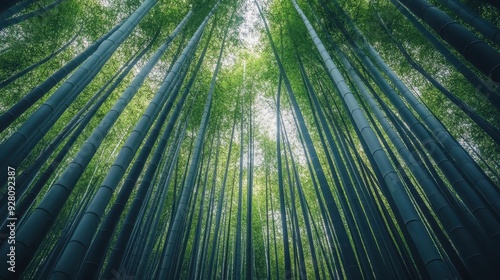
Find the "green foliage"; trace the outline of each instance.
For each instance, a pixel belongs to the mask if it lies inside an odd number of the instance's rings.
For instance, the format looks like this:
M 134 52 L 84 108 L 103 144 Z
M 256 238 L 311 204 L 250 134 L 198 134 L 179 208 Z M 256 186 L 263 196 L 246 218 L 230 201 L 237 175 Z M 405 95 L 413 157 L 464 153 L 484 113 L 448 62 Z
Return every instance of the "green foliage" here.
M 249 111 L 252 107 L 254 147 L 252 210 L 253 259 L 248 261 L 242 252 L 242 263 L 252 262 L 254 279 L 284 277 L 284 246 L 278 195 L 278 172 L 283 172 L 290 247 L 294 241 L 291 213 L 296 212 L 308 276 L 314 275 L 311 252 L 305 230 L 305 223 L 298 194 L 298 183 L 293 176 L 287 177 L 285 162 L 294 159 L 307 206 L 308 218 L 315 227 L 312 233 L 322 277 L 333 278 L 326 266 L 341 268 L 333 274 L 348 275 L 341 256 L 337 236 L 327 236 L 338 232 L 323 215 L 324 198 L 315 188 L 317 170 L 309 170 L 310 154 L 305 151 L 293 111 L 282 84 L 281 115 L 290 142 L 282 144 L 283 169 L 278 171 L 276 141 L 276 121 L 276 95 L 280 73 L 253 1 L 222 1 L 216 14 L 209 22 L 192 56 L 186 79 L 179 91 L 184 91 L 206 42 L 210 40 L 207 54 L 175 126 L 180 134 L 168 140 L 167 148 L 141 213 L 156 213 L 155 202 L 165 187 L 164 208 L 152 217 L 158 221 L 159 233 L 151 234 L 144 218 L 139 218 L 133 235 L 152 238 L 152 253 L 143 260 L 139 247 L 148 240 L 130 239 L 126 264 L 142 261 L 148 264 L 145 273 L 151 279 L 157 275 L 171 220 L 175 215 L 186 171 L 192 159 L 193 143 L 196 138 L 224 32 L 229 30 L 221 68 L 217 78 L 209 123 L 204 140 L 203 157 L 198 167 L 192 195 L 187 212 L 194 215 L 192 224 L 186 224 L 185 249 L 184 260 L 179 260 L 180 276 L 187 277 L 190 255 L 195 245 L 199 246 L 199 260 L 208 263 L 212 248 L 211 241 L 216 240 L 215 268 L 205 267 L 204 276 L 213 268 L 216 279 L 232 272 L 235 245 L 237 207 L 247 212 L 248 171 Z M 370 205 L 361 205 L 371 234 L 377 234 L 375 247 L 398 260 L 417 255 L 395 208 L 377 167 L 355 130 L 356 125 L 345 108 L 302 21 L 289 0 L 261 1 L 275 43 L 318 154 L 318 160 L 325 173 L 343 224 L 350 235 L 360 223 L 355 217 L 351 225 L 347 217 L 354 208 L 351 200 L 343 208 L 338 193 L 346 193 L 344 182 L 336 185 L 339 170 L 330 170 L 326 155 L 332 151 L 322 149 L 320 140 L 325 128 L 318 128 L 314 121 L 315 109 L 311 106 L 297 60 L 299 55 L 323 110 L 337 146 L 345 152 L 341 158 L 350 168 L 345 178 L 361 182 L 352 199 L 371 200 Z M 106 136 L 78 182 L 52 228 L 24 274 L 25 279 L 40 276 L 40 267 L 49 264 L 51 251 L 59 241 L 68 237 L 65 227 L 78 220 L 77 215 L 84 210 L 111 167 L 116 155 L 151 101 L 176 57 L 176 49 L 182 50 L 216 1 L 174 1 L 160 0 L 105 65 L 99 73 L 35 147 L 18 169 L 19 174 L 29 166 L 100 87 L 104 85 L 128 59 L 145 47 L 158 31 L 159 35 L 147 57 L 163 42 L 191 8 L 193 16 Z M 410 66 L 379 22 L 378 15 L 384 20 L 392 34 L 408 51 L 411 57 L 431 75 L 481 116 L 499 128 L 500 112 L 478 93 L 406 19 L 389 1 L 336 0 L 391 68 L 482 168 L 498 191 L 500 167 L 500 146 L 424 78 Z M 5 79 L 58 49 L 81 28 L 81 34 L 67 50 L 0 91 L 0 114 L 4 113 L 28 92 L 94 41 L 132 13 L 143 1 L 67 0 L 51 11 L 0 31 L 0 81 Z M 334 44 L 342 50 L 384 103 L 390 101 L 375 83 L 349 43 L 364 44 L 332 1 L 323 0 L 349 35 L 343 34 L 319 1 L 303 1 L 299 2 L 360 104 L 365 103 L 335 51 Z M 116 88 L 81 134 L 67 156 L 37 197 L 33 210 L 65 168 L 145 63 L 143 58 Z M 443 189 L 467 226 L 476 222 L 472 212 L 463 214 L 460 207 L 468 207 L 441 171 L 436 162 L 425 169 L 435 171 Z M 223 202 L 219 236 L 214 236 L 214 230 L 205 218 L 215 214 L 223 181 L 222 176 L 229 155 L 229 167 Z M 0 141 L 5 141 L 53 93 L 53 89 L 0 134 Z M 499 23 L 496 11 L 482 1 L 462 2 L 495 25 Z M 422 183 L 413 178 L 410 167 L 392 162 L 406 189 Z M 243 182 L 242 204 L 238 205 L 239 154 L 243 152 Z M 352 234 L 347 245 L 356 248 L 357 262 L 368 247 L 357 243 Z M 173 159 L 166 155 L 178 145 L 180 152 L 172 174 L 167 174 Z M 416 191 L 436 218 L 430 202 L 419 185 Z M 196 223 L 200 219 L 203 230 L 198 244 L 194 244 Z M 420 269 L 417 262 L 406 260 L 409 276 Z M 35 10 L 53 1 L 44 0 L 30 6 L 23 13 Z M 291 250 L 292 267 L 298 270 L 298 252 Z M 232 126 L 236 122 L 232 151 L 228 156 Z M 220 136 L 220 149 L 210 148 L 210 141 Z M 215 199 L 210 206 L 210 185 L 213 179 Z M 219 157 L 217 178 L 213 178 L 216 153 Z M 201 193 L 206 170 L 208 187 L 206 193 Z M 185 123 L 187 136 L 177 143 Z M 494 242 L 481 227 L 481 238 Z M 391 104 L 388 108 L 399 118 L 398 109 Z M 390 142 L 383 150 L 397 151 Z M 370 260 L 371 265 L 381 265 L 382 260 Z M 41 168 L 46 168 L 60 147 Z M 245 227 L 247 216 L 243 213 L 241 224 Z M 214 31 L 210 39 L 208 30 L 213 24 Z M 259 36 L 255 43 L 246 36 Z M 367 267 L 365 274 L 372 276 L 374 272 Z M 203 209 L 199 210 L 201 198 L 205 200 Z M 444 255 L 451 254 L 437 244 Z M 292 189 L 296 209 L 292 209 Z M 115 191 L 106 213 L 116 197 Z M 385 134 L 378 138 L 391 141 Z M 431 152 L 422 152 L 420 156 L 429 156 Z M 363 109 L 364 114 L 371 114 L 370 109 Z M 271 275 L 266 275 L 268 261 Z M 292 154 L 284 150 L 289 144 Z M 240 120 L 244 123 L 242 132 L 239 126 Z M 240 148 L 240 135 L 244 141 Z M 172 179 L 165 185 L 168 175 Z M 214 158 L 207 164 L 209 155 Z M 426 145 L 419 141 L 417 147 Z

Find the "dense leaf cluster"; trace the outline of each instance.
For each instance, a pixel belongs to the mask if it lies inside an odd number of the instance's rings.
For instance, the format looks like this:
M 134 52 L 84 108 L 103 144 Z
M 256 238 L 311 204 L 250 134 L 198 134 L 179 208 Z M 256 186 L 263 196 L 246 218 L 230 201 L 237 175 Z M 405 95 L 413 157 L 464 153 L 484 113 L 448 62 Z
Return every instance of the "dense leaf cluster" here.
M 410 9 L 413 1 L 343 0 L 259 1 L 73 0 L 14 1 L 0 13 L 0 166 L 16 169 L 17 277 L 28 279 L 79 279 L 136 277 L 140 279 L 314 278 L 422 279 L 448 277 L 495 279 L 500 249 L 500 133 L 499 84 L 474 66 L 479 64 L 444 38 L 462 35 L 436 34 L 427 20 Z M 458 0 L 414 1 L 434 5 L 498 53 L 500 46 L 447 4 Z M 470 0 L 461 4 L 498 29 L 499 11 L 492 3 Z M 7 234 L 8 173 L 0 173 L 1 234 Z M 4 263 L 0 267 L 1 279 L 12 276 Z M 10 250 L 6 239 L 1 237 L 1 255 Z

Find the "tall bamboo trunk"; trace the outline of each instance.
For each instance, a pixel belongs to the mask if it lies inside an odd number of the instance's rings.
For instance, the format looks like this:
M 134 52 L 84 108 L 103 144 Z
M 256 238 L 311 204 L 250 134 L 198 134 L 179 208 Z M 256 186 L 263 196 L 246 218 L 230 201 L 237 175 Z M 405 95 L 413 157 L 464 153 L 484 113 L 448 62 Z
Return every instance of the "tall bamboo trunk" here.
M 412 59 L 410 55 L 404 47 L 393 35 L 381 17 L 379 13 L 377 13 L 378 18 L 386 32 L 390 37 L 396 45 L 410 65 L 416 70 L 438 89 L 451 101 L 461 110 L 468 116 L 486 133 L 498 144 L 500 144 L 500 130 L 493 125 L 489 122 L 479 115 L 471 108 L 465 103 L 457 97 L 440 83 L 432 76 L 419 64 Z
M 361 111 L 357 102 L 339 71 L 310 23 L 298 5 L 295 0 L 291 0 L 305 24 L 312 39 L 323 59 L 329 71 L 330 75 L 335 82 L 344 102 L 346 108 L 352 116 L 363 136 L 369 145 L 369 151 L 374 157 L 377 163 L 376 168 L 380 169 L 384 175 L 384 179 L 389 187 L 396 203 L 397 207 L 403 218 L 406 222 L 406 226 L 414 241 L 419 244 L 419 254 L 426 264 L 426 268 L 434 279 L 452 279 L 454 276 L 438 252 L 431 237 L 420 219 L 407 194 L 404 190 L 404 187 L 377 139 L 366 118 Z
M 119 115 L 133 96 L 137 89 L 142 83 L 152 67 L 157 62 L 153 59 L 149 66 L 150 69 L 143 69 L 146 75 L 140 76 L 132 82 L 132 86 L 128 88 L 114 107 L 101 122 L 101 124 L 92 134 L 89 139 L 80 150 L 75 159 L 66 169 L 59 179 L 46 194 L 40 203 L 38 207 L 18 230 L 17 235 L 17 253 L 20 258 L 18 265 L 19 271 L 23 270 L 31 260 L 32 256 L 42 241 L 46 233 L 51 227 L 54 220 L 61 210 L 72 189 L 95 153 L 97 148 Z M 139 10 L 138 15 L 146 12 L 151 8 L 153 3 L 146 2 Z M 1 251 L 9 249 L 7 247 L 3 247 Z M 9 140 L 16 139 L 11 137 Z M 32 118 L 37 115 L 36 112 Z M 159 54 L 156 59 L 159 59 Z
M 20 203 L 18 203 L 16 210 L 16 216 L 20 218 L 23 217 L 38 195 L 40 191 L 63 161 L 69 151 L 88 124 L 95 115 L 104 102 L 111 94 L 118 85 L 142 57 L 150 48 L 155 40 L 154 38 L 147 47 L 140 52 L 136 57 L 132 57 L 126 68 L 122 73 L 118 72 L 119 76 L 112 84 L 102 95 L 99 99 L 77 124 L 77 127 L 71 133 L 67 141 L 46 169 L 29 190 L 29 192 Z M 18 197 L 21 197 L 33 180 L 42 166 L 57 147 L 59 145 L 52 145 L 47 149 L 45 150 L 43 155 L 38 158 L 32 166 L 24 171 L 17 179 L 17 183 L 21 186 L 17 189 Z M 104 86 L 100 91 L 107 89 Z M 65 137 L 61 137 L 60 143 Z M 5 195 L 5 201 L 7 198 Z
M 37 68 L 67 49 L 76 39 L 79 36 L 83 26 L 82 26 L 70 40 L 58 49 L 54 51 L 47 56 L 29 66 L 18 72 L 10 76 L 4 80 L 0 82 L 0 89 L 2 89 L 18 79 L 22 77 Z
M 326 204 L 331 221 L 335 228 L 344 260 L 343 264 L 345 268 L 347 276 L 357 278 L 362 277 L 360 269 L 357 263 L 353 249 L 351 246 L 347 232 L 342 221 L 340 213 L 335 204 L 334 198 L 320 162 L 311 137 L 307 128 L 304 122 L 304 118 L 296 100 L 288 78 L 285 72 L 277 51 L 268 28 L 267 23 L 261 13 L 269 40 L 270 40 L 273 52 L 284 81 L 290 100 L 293 106 L 293 110 L 298 119 L 300 129 L 300 133 L 305 140 L 308 153 L 311 155 L 311 160 Z M 258 6 L 260 12 L 260 7 Z
M 179 242 L 183 235 L 183 230 L 185 221 L 185 217 L 187 213 L 186 205 L 190 197 L 194 179 L 195 179 L 195 171 L 197 167 L 204 136 L 208 125 L 208 121 L 210 114 L 215 86 L 218 72 L 220 68 L 220 64 L 228 29 L 226 29 L 222 43 L 216 68 L 213 75 L 203 113 L 202 119 L 197 136 L 193 157 L 190 163 L 188 175 L 186 179 L 175 215 L 172 226 L 169 230 L 170 233 L 166 242 L 165 249 L 165 255 L 163 259 L 159 273 L 159 278 L 165 278 L 171 275 L 173 271 L 171 264 L 174 259 L 175 247 Z M 210 12 L 205 21 L 207 21 L 217 8 L 219 4 L 219 1 Z
M 110 36 L 117 30 L 119 29 L 122 24 L 121 22 L 108 32 L 99 38 L 82 52 L 68 62 L 43 82 L 28 93 L 19 101 L 0 116 L 0 132 L 4 131 L 10 124 L 48 92 L 59 82 L 63 79 L 77 67 L 86 60 L 89 56 L 95 52 L 102 42 L 106 40 Z
M 69 278 L 73 278 L 76 274 L 80 265 L 84 257 L 96 230 L 101 216 L 110 200 L 114 190 L 127 169 L 139 147 L 161 110 L 163 111 L 157 124 L 161 126 L 170 110 L 172 102 L 167 102 L 167 100 L 175 100 L 175 84 L 181 84 L 184 76 L 181 69 L 175 69 L 176 67 L 181 68 L 182 63 L 173 67 L 172 71 L 167 74 L 163 83 L 157 93 L 153 98 L 117 156 L 115 161 L 102 183 L 78 225 L 73 236 L 66 246 L 61 258 L 59 262 L 54 269 L 51 276 L 55 279 L 65 275 Z M 156 139 L 159 133 L 159 129 L 155 129 L 150 136 L 148 142 L 138 157 L 137 161 L 145 161 L 151 150 L 152 145 Z M 159 49 L 162 54 L 165 51 L 191 15 L 191 10 Z M 132 188 L 123 187 L 118 197 L 120 204 L 125 204 L 127 200 L 121 197 L 128 197 Z M 118 218 L 122 210 L 117 210 Z M 72 257 L 65 257 L 70 254 Z
M 425 22 L 455 49 L 463 55 L 465 59 L 475 66 L 479 70 L 494 82 L 500 82 L 500 53 L 479 38 L 470 31 L 455 21 L 445 13 L 436 7 L 423 0 L 400 0 L 400 2 Z M 500 104 L 497 99 L 493 104 L 500 109 Z
M 118 30 L 100 44 L 96 51 L 85 61 L 59 89 L 55 91 L 47 101 L 26 120 L 17 131 L 8 138 L 5 142 L 1 144 L 0 155 L 1 162 L 0 167 L 7 168 L 7 165 L 16 167 L 22 162 L 42 136 L 53 126 L 55 122 L 97 74 L 104 64 L 123 41 L 130 35 L 132 31 L 137 25 L 146 15 L 156 2 L 156 0 L 147 0 L 122 24 Z M 4 179 L 5 175 L 0 174 L 0 178 Z
M 0 22 L 0 30 L 2 30 L 11 26 L 22 22 L 30 19 L 34 17 L 39 16 L 53 9 L 59 5 L 66 0 L 53 0 L 55 1 L 46 6 L 40 8 L 40 9 L 15 17 L 12 17 L 2 22 Z
M 424 25 L 404 7 L 401 3 L 396 0 L 390 0 L 393 5 L 409 20 L 412 24 L 429 42 L 433 44 L 437 51 L 454 67 L 462 74 L 465 79 L 467 79 L 476 90 L 487 98 L 491 98 L 489 97 L 492 96 L 498 95 L 498 90 L 496 87 L 492 86 L 481 78 L 468 67 L 446 46 L 432 33 L 426 29 Z
M 0 21 L 4 21 L 11 17 L 12 16 L 18 13 L 27 7 L 35 2 L 37 0 L 26 0 L 19 3 L 14 6 L 7 9 L 0 14 Z

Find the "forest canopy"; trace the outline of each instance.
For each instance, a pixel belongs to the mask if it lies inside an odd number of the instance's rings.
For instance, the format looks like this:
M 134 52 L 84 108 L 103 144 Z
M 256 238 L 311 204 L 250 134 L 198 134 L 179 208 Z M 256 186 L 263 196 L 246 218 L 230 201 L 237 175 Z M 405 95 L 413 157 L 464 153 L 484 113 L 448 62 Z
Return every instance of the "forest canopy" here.
M 500 270 L 500 211 L 500 7 L 496 1 L 466 0 L 181 0 L 5 0 L 0 7 L 0 237 L 1 279 L 406 279 L 496 279 Z

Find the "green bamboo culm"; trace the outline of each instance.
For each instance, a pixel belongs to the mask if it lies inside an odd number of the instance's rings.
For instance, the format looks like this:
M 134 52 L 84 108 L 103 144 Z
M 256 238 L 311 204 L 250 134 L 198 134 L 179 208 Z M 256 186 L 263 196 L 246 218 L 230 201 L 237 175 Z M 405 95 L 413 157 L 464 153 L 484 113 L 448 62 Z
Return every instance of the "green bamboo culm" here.
M 387 156 L 384 152 L 373 131 L 369 126 L 367 121 L 355 99 L 342 76 L 315 31 L 295 0 L 292 1 L 295 7 L 304 22 L 309 33 L 324 61 L 341 95 L 345 105 L 355 120 L 356 124 L 363 133 L 365 138 L 381 172 L 385 175 L 384 179 L 388 185 L 395 202 L 401 214 L 403 219 L 407 221 L 406 226 L 415 242 L 419 244 L 420 255 L 426 264 L 427 269 L 433 279 L 453 279 L 454 276 L 440 255 L 425 227 L 412 205 L 407 193 L 404 191 L 404 187 L 394 170 Z
M 55 122 L 82 91 L 85 87 L 93 78 L 111 55 L 118 47 L 132 32 L 137 25 L 147 14 L 150 9 L 156 4 L 156 0 L 148 0 L 143 3 L 113 34 L 101 43 L 94 53 L 72 74 L 70 78 L 59 87 L 44 104 L 42 104 L 23 124 L 20 128 L 1 144 L 0 157 L 2 160 L 1 167 L 5 169 L 8 166 L 17 167 L 27 156 L 34 146 Z M 4 179 L 5 175 L 3 173 L 0 177 Z M 48 117 L 51 121 L 45 122 Z

